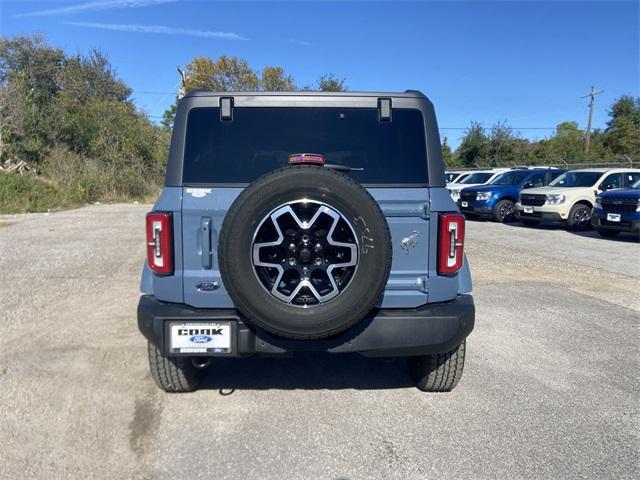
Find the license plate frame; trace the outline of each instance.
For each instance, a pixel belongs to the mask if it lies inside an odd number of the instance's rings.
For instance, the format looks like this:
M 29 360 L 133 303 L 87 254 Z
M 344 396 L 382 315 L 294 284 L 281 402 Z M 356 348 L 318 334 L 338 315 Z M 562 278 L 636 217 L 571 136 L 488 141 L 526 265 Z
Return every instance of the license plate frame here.
M 531 206 L 524 206 L 523 209 L 524 213 L 527 214 L 533 214 L 534 212 L 534 208 Z
M 183 355 L 190 356 L 226 356 L 235 354 L 236 334 L 236 322 L 223 320 L 170 320 L 165 323 L 166 348 L 169 354 L 177 356 Z
M 607 213 L 607 221 L 614 222 L 621 222 L 621 214 L 611 213 Z

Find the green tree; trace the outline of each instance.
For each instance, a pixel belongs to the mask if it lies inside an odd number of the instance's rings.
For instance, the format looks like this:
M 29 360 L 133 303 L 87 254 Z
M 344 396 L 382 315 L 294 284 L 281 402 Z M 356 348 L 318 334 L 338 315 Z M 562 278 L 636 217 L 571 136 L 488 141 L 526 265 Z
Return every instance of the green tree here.
M 198 88 L 205 88 L 210 90 L 223 92 L 232 91 L 258 91 L 260 84 L 258 74 L 248 64 L 246 60 L 235 57 L 228 57 L 223 55 L 216 60 L 203 56 L 194 58 L 185 68 L 185 90 L 187 91 Z
M 487 158 L 491 166 L 506 165 L 522 164 L 524 159 L 524 153 L 522 150 L 522 143 L 519 138 L 515 135 L 512 129 L 504 122 L 497 122 L 492 126 L 488 142 L 488 153 Z
M 320 91 L 331 92 L 343 92 L 349 90 L 345 84 L 345 79 L 338 78 L 335 74 L 329 73 L 320 76 L 316 83 L 316 90 Z
M 448 144 L 448 140 L 446 136 L 442 138 L 441 146 L 443 159 L 447 167 L 451 167 L 454 163 L 453 153 L 451 148 Z
M 1 144 L 0 158 L 4 160 L 28 162 L 56 193 L 47 196 L 64 206 L 99 199 L 116 199 L 147 195 L 157 189 L 162 177 L 168 144 L 168 131 L 152 124 L 143 112 L 139 111 L 130 98 L 131 90 L 116 74 L 106 56 L 97 50 L 85 55 L 67 55 L 60 49 L 47 45 L 43 38 L 37 35 L 30 37 L 0 38 L 0 126 Z M 42 208 L 40 203 L 29 203 L 42 189 L 42 180 L 20 184 L 34 191 L 25 191 L 25 204 Z
M 293 91 L 297 90 L 293 77 L 290 75 L 285 75 L 285 70 L 281 67 L 272 67 L 268 66 L 263 68 L 261 75 L 260 88 L 265 91 Z
M 487 159 L 489 150 L 489 140 L 482 125 L 477 122 L 471 122 L 470 126 L 465 132 L 461 142 L 457 150 L 457 157 L 464 166 L 471 167 L 485 163 Z
M 640 97 L 622 96 L 615 101 L 609 112 L 610 119 L 607 123 L 607 127 L 604 134 L 604 144 L 613 153 L 619 155 L 628 155 L 637 160 L 640 156 Z
M 584 146 L 585 136 L 584 131 L 578 128 L 577 122 L 563 122 L 557 125 L 555 133 L 550 139 L 546 141 L 547 145 L 547 155 L 557 162 L 559 160 L 564 160 L 570 163 L 579 162 L 585 160 Z
M 246 60 L 236 57 L 222 56 L 215 60 L 208 57 L 196 57 L 185 67 L 185 91 L 201 88 L 224 92 L 229 91 L 294 91 L 299 90 L 292 75 L 286 73 L 284 67 L 274 66 L 266 66 L 260 71 L 252 68 Z M 347 90 L 344 79 L 340 79 L 331 73 L 320 76 L 314 87 L 307 86 L 301 90 L 313 90 L 337 92 Z M 172 127 L 177 106 L 177 101 L 165 111 L 161 124 L 165 127 Z

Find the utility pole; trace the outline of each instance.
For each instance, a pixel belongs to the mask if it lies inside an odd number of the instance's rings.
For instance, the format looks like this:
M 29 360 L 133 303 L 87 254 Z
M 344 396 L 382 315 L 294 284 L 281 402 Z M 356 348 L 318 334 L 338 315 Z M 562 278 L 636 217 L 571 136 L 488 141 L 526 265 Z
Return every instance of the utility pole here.
M 582 98 L 590 97 L 589 109 L 589 113 L 587 127 L 585 145 L 585 153 L 588 154 L 590 146 L 591 130 L 593 110 L 596 95 L 600 94 L 604 92 L 604 90 L 597 91 L 593 85 L 590 93 L 579 97 Z

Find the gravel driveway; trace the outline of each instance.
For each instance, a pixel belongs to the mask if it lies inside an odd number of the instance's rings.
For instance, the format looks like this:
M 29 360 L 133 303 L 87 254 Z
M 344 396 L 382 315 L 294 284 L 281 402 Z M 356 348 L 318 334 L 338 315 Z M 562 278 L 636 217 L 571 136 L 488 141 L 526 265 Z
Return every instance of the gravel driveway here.
M 138 333 L 135 317 L 140 269 L 144 258 L 144 205 L 99 205 L 65 212 L 0 217 L 0 478 L 189 478 L 409 479 L 414 478 L 634 478 L 639 468 L 640 244 L 627 239 L 603 240 L 593 232 L 578 235 L 555 228 L 529 228 L 485 222 L 468 222 L 467 250 L 473 273 L 477 314 L 476 329 L 469 338 L 466 371 L 457 389 L 449 394 L 424 394 L 411 387 L 403 360 L 322 355 L 215 362 L 203 389 L 193 394 L 171 395 L 159 391 L 148 374 L 145 339 Z

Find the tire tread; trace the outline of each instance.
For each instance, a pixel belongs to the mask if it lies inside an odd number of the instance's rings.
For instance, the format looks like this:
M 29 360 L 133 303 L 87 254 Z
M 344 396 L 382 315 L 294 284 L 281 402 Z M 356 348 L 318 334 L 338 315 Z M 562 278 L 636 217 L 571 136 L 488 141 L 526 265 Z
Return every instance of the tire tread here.
M 428 392 L 448 392 L 455 388 L 462 376 L 464 365 L 466 345 L 466 341 L 463 341 L 459 346 L 449 352 L 408 358 L 410 372 L 415 382 L 418 389 Z
M 201 378 L 201 374 L 189 362 L 189 358 L 185 357 L 164 357 L 156 346 L 148 342 L 148 353 L 150 369 L 153 378 L 158 386 L 166 392 L 174 393 L 193 392 L 197 387 Z

